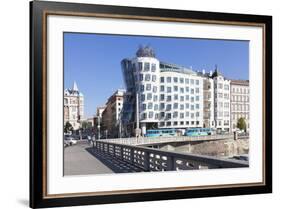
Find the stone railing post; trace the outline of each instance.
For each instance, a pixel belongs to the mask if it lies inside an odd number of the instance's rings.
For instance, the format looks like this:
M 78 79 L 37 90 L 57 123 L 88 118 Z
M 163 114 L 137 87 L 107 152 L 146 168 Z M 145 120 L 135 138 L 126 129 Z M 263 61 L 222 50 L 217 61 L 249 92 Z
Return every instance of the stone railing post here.
M 167 169 L 168 171 L 172 171 L 176 170 L 175 164 L 175 160 L 173 156 L 168 156 L 167 159 Z
M 145 151 L 144 160 L 144 167 L 146 171 L 150 171 L 150 153 L 147 151 Z

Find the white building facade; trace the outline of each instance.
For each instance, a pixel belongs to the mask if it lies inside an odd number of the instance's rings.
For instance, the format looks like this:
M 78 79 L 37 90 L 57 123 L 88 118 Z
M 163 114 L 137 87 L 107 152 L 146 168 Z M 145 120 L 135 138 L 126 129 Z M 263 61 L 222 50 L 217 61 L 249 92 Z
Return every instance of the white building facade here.
M 215 126 L 218 131 L 224 131 L 229 132 L 230 130 L 230 80 L 225 79 L 222 74 L 219 73 L 217 69 L 216 70 L 213 74 L 212 77 L 214 81 L 214 114 Z
M 140 124 L 142 130 L 142 134 L 145 134 L 147 129 L 160 128 L 176 128 L 178 129 L 190 127 L 203 127 L 203 78 L 193 71 L 184 67 L 172 64 L 161 62 L 156 58 L 153 50 L 149 47 L 139 48 L 136 54 L 137 56 L 132 59 L 126 59 L 122 61 L 123 72 L 125 83 L 127 87 L 127 93 L 134 98 L 137 94 L 139 98 L 138 101 Z M 132 102 L 131 111 L 135 111 L 134 102 Z
M 81 128 L 81 122 L 83 121 L 84 115 L 84 97 L 82 93 L 79 90 L 75 81 L 71 89 L 65 89 L 64 92 L 64 124 L 66 124 L 66 122 L 69 122 L 72 126 L 74 130 Z

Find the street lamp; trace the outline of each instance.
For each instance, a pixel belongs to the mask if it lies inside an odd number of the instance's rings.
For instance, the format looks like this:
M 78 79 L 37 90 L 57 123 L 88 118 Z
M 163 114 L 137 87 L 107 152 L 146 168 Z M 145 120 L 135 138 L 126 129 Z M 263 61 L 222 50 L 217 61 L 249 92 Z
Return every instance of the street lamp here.
M 98 116 L 98 139 L 100 139 L 100 116 Z

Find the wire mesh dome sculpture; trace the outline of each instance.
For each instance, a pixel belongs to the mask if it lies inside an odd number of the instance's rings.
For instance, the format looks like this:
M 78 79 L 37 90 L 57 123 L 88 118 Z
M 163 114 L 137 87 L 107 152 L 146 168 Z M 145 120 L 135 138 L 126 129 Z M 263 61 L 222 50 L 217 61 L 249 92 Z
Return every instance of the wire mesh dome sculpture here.
M 139 57 L 155 57 L 155 53 L 153 48 L 149 46 L 140 46 L 136 53 L 136 56 Z

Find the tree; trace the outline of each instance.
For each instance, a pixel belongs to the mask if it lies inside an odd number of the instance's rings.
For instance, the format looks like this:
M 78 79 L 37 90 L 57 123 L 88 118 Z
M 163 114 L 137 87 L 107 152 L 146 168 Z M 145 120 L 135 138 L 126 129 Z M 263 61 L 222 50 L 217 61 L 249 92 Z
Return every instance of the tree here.
M 246 133 L 246 129 L 247 127 L 245 119 L 241 117 L 241 118 L 238 119 L 237 124 L 237 128 L 241 129 L 239 130 L 244 130 Z
M 67 133 L 71 131 L 73 131 L 73 127 L 69 121 L 67 121 L 64 127 L 64 132 Z

